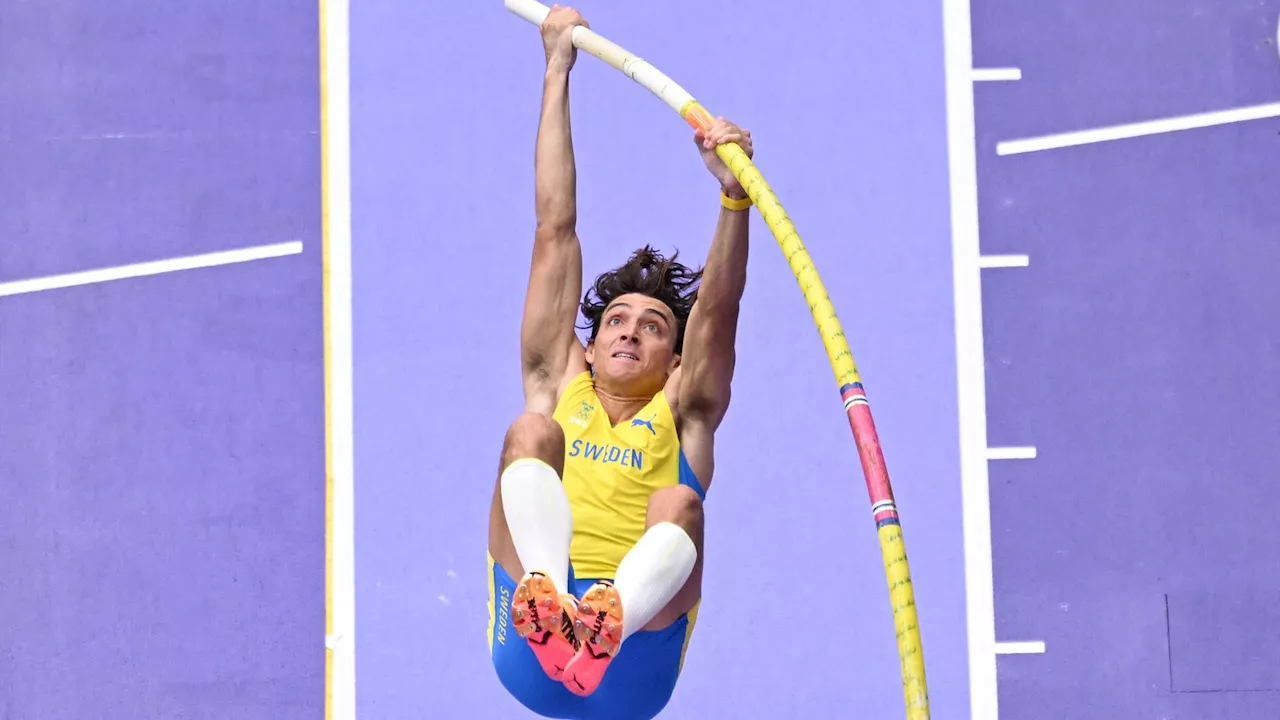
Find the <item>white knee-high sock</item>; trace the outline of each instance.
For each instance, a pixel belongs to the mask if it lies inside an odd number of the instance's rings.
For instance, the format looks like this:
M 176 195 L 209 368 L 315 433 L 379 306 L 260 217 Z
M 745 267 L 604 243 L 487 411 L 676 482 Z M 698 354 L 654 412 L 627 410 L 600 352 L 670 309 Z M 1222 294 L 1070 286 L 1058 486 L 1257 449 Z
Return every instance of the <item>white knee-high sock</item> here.
M 693 570 L 697 557 L 696 546 L 684 529 L 670 521 L 652 525 L 620 562 L 613 584 L 619 595 L 623 611 L 623 640 L 640 630 L 668 605 L 685 584 Z
M 508 528 L 521 564 L 525 573 L 541 572 L 551 579 L 559 592 L 569 592 L 568 582 L 569 556 L 573 527 L 571 508 L 560 478 L 554 468 L 539 459 L 526 458 L 513 461 L 503 472 L 500 479 L 501 498 Z

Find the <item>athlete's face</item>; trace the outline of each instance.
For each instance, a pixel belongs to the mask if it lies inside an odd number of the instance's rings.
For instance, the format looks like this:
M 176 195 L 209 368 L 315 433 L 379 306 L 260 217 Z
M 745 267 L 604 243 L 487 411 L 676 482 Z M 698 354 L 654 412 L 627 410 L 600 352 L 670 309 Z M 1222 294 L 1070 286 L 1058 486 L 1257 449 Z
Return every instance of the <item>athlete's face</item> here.
M 598 377 L 630 386 L 636 390 L 644 389 L 656 392 L 679 363 L 679 357 L 674 351 L 677 327 L 673 313 L 665 304 L 648 296 L 637 294 L 626 294 L 615 299 L 605 310 L 595 339 L 587 349 L 587 361 L 592 364 Z

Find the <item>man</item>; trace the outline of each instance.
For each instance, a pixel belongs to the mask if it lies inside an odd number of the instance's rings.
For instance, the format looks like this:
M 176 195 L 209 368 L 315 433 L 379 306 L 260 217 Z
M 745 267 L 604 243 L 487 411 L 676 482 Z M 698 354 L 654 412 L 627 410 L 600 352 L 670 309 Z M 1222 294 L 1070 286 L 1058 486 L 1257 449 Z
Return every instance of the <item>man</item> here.
M 574 333 L 582 282 L 581 251 L 576 231 L 576 177 L 570 129 L 568 83 L 577 55 L 570 38 L 574 26 L 587 24 L 576 11 L 555 5 L 541 27 L 547 62 L 535 160 L 536 231 L 521 336 L 525 412 L 507 429 L 491 510 L 489 532 L 491 653 L 499 679 L 519 702 L 541 716 L 582 720 L 652 718 L 666 705 L 676 684 L 701 597 L 703 521 L 702 501 L 713 479 L 715 433 L 729 406 L 737 321 L 747 266 L 749 205 L 746 193 L 714 151 L 717 145 L 733 141 L 752 154 L 751 134 L 722 119 L 694 136 L 704 162 L 721 187 L 719 219 L 704 270 L 694 271 L 645 246 L 622 266 L 599 277 L 580 304 L 591 334 L 585 347 Z

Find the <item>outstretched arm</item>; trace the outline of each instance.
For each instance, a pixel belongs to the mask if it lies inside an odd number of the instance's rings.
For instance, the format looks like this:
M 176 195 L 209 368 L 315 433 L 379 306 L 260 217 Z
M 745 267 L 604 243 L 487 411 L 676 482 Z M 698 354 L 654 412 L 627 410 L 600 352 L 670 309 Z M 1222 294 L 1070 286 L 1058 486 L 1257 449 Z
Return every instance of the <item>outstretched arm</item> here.
M 728 409 L 736 357 L 735 345 L 740 303 L 745 287 L 749 245 L 749 209 L 735 210 L 721 207 L 715 234 L 707 258 L 697 299 L 687 323 L 681 365 L 678 373 L 676 393 L 682 445 L 690 465 L 705 487 L 710 482 L 713 471 L 713 437 Z M 714 152 L 715 146 L 728 142 L 737 142 L 751 156 L 753 152 L 750 134 L 721 118 L 703 135 L 700 131 L 694 138 L 700 143 L 707 166 L 720 181 L 724 195 L 734 199 L 745 199 L 747 194 Z
M 556 7 L 541 26 L 547 60 L 535 156 L 535 200 L 537 220 L 532 260 L 521 330 L 521 354 L 526 410 L 550 414 L 554 409 L 563 379 L 583 364 L 581 346 L 574 333 L 578 299 L 582 289 L 582 254 L 576 230 L 576 173 L 571 134 L 569 98 L 569 75 L 577 55 L 570 38 L 573 26 L 587 24 L 576 11 Z

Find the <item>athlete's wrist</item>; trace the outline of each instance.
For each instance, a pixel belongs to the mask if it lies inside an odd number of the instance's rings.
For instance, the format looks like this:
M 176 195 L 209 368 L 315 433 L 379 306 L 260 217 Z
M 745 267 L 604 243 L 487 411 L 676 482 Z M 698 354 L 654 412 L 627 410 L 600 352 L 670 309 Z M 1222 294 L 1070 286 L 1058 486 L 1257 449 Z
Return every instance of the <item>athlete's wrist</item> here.
M 731 188 L 722 188 L 720 194 L 721 205 L 723 209 L 732 212 L 742 212 L 747 210 L 751 207 L 752 203 L 747 193 L 740 188 L 735 189 Z
M 546 67 L 544 73 L 544 79 L 548 81 L 567 81 L 572 68 L 572 62 L 567 59 L 552 56 L 547 59 Z

